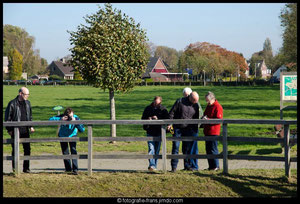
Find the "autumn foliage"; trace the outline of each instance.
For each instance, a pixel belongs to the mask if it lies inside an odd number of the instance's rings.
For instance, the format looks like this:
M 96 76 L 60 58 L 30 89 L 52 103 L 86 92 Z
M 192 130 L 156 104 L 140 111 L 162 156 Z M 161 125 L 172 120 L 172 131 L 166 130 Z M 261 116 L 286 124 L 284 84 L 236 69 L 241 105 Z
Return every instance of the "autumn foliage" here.
M 197 42 L 187 46 L 182 56 L 181 57 L 180 62 L 182 67 L 193 68 L 193 72 L 198 74 L 204 71 L 212 75 L 212 76 L 216 76 L 225 73 L 231 75 L 236 74 L 238 71 L 241 77 L 241 78 L 245 78 L 245 72 L 249 69 L 245 59 L 241 54 L 231 51 L 226 50 L 226 49 L 219 46 L 220 45 L 211 44 L 207 42 Z

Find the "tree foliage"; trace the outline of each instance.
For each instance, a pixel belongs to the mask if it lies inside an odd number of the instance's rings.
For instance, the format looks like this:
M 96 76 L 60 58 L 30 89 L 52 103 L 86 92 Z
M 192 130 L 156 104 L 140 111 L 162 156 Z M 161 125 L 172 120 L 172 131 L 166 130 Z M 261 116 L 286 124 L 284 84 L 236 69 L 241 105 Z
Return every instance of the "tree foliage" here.
M 197 42 L 187 46 L 184 52 L 180 58 L 179 63 L 181 67 L 189 68 L 193 68 L 193 74 L 199 74 L 204 71 L 212 76 L 212 77 L 217 76 L 223 73 L 227 73 L 231 74 L 238 73 L 244 77 L 245 77 L 245 73 L 248 67 L 244 58 L 241 54 L 231 51 L 229 51 L 217 45 L 206 42 Z
M 140 28 L 140 24 L 135 24 L 134 19 L 122 14 L 120 10 L 112 9 L 111 4 L 105 4 L 105 9 L 101 9 L 95 14 L 85 17 L 86 25 L 79 25 L 77 32 L 69 32 L 71 35 L 70 39 L 72 47 L 71 50 L 72 56 L 71 65 L 80 73 L 82 77 L 95 87 L 99 87 L 105 90 L 107 89 L 111 90 L 124 92 L 133 88 L 136 81 L 139 81 L 146 68 L 149 58 L 146 43 L 147 39 L 145 31 Z
M 256 77 L 260 77 L 261 73 L 255 71 L 256 67 L 255 67 L 258 62 L 262 60 L 264 60 L 267 67 L 272 70 L 273 74 L 275 72 L 278 67 L 276 69 L 274 62 L 273 52 L 272 49 L 271 40 L 267 37 L 263 44 L 263 49 L 260 51 L 253 53 L 250 59 L 250 74 L 252 75 L 256 75 Z
M 3 28 L 3 56 L 8 56 L 11 51 L 15 49 L 23 56 L 23 70 L 25 73 L 26 71 L 29 76 L 35 74 L 44 73 L 48 65 L 46 60 L 45 59 L 40 57 L 39 49 L 35 50 L 34 51 L 33 46 L 35 42 L 35 38 L 27 33 L 26 30 L 16 26 L 10 25 L 4 25 Z
M 146 32 L 140 28 L 140 23 L 136 24 L 133 18 L 130 18 L 119 10 L 113 9 L 111 4 L 105 4 L 105 9 L 100 8 L 95 14 L 85 16 L 86 25 L 82 25 L 78 26 L 78 30 L 74 32 L 69 31 L 71 44 L 74 47 L 70 49 L 72 58 L 70 64 L 84 79 L 95 87 L 105 90 L 109 89 L 110 107 L 110 116 L 111 120 L 115 120 L 115 107 L 114 92 L 126 92 L 132 89 L 136 82 L 140 81 L 143 73 L 145 72 L 149 57 Z M 111 127 L 111 136 L 116 137 L 116 126 L 114 123 Z
M 283 28 L 283 35 L 282 33 L 283 41 L 283 45 L 281 50 L 281 54 L 283 54 L 286 58 L 285 62 L 286 64 L 290 63 L 294 64 L 294 69 L 296 69 L 297 59 L 297 4 L 295 3 L 287 3 L 284 8 L 283 8 L 279 17 L 281 21 L 281 25 Z
M 22 56 L 18 51 L 17 49 L 14 49 L 8 54 L 9 64 L 8 66 L 10 71 L 9 73 L 11 81 L 12 80 L 21 80 L 22 72 L 23 57 Z
M 158 57 L 162 58 L 163 61 L 167 63 L 169 67 L 169 71 L 172 72 L 178 72 L 178 62 L 179 58 L 178 53 L 176 49 L 165 46 L 157 46 L 154 55 L 154 57 Z

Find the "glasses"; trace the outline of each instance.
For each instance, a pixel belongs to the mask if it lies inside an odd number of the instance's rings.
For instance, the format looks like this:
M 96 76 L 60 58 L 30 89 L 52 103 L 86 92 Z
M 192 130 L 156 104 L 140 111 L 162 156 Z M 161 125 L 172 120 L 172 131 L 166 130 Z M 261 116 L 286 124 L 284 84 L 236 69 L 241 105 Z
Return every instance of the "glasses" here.
M 27 95 L 29 96 L 31 94 L 26 94 L 22 93 L 22 94 L 26 96 Z

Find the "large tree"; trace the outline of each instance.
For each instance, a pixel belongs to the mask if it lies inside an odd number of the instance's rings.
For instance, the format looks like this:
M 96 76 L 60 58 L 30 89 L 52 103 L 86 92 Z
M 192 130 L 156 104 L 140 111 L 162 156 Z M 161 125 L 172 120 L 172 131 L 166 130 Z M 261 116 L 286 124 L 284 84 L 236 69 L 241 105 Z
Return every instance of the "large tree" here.
M 29 34 L 26 30 L 21 28 L 17 26 L 9 25 L 8 24 L 3 26 L 3 56 L 8 56 L 11 51 L 15 49 L 23 56 L 23 64 L 22 66 L 23 72 L 27 72 L 28 76 L 35 75 L 33 74 L 41 73 L 45 72 L 47 65 L 47 64 L 46 60 L 40 57 L 40 53 L 38 49 L 36 50 L 33 49 L 35 41 L 34 37 L 29 35 Z
M 238 72 L 241 76 L 245 77 L 245 72 L 248 67 L 245 60 L 243 56 L 235 52 L 226 50 L 226 49 L 221 47 L 217 45 L 206 42 L 197 42 L 187 46 L 184 52 L 181 56 L 179 62 L 181 69 L 188 68 L 193 68 L 193 74 L 199 74 L 204 71 L 213 78 L 217 79 L 218 75 L 224 73 L 228 73 L 231 75 Z
M 285 56 L 286 60 L 285 60 L 287 65 L 287 63 L 292 63 L 294 64 L 294 68 L 296 69 L 297 59 L 297 4 L 295 3 L 287 3 L 284 8 L 283 8 L 279 17 L 281 21 L 281 25 L 283 28 L 283 35 L 282 33 L 283 41 L 283 45 L 281 51 L 284 56 Z
M 84 17 L 86 24 L 78 26 L 78 30 L 74 32 L 67 31 L 71 34 L 70 40 L 73 47 L 70 49 L 72 57 L 70 64 L 81 74 L 82 78 L 86 80 L 95 87 L 109 91 L 110 105 L 110 116 L 111 120 L 115 120 L 115 105 L 114 92 L 127 92 L 133 88 L 136 82 L 141 80 L 141 76 L 145 71 L 149 58 L 149 54 L 147 48 L 147 41 L 146 32 L 140 28 L 140 24 L 136 24 L 133 18 L 130 18 L 119 10 L 113 9 L 111 4 L 106 4 L 103 10 L 99 5 L 99 10 L 94 14 Z M 116 125 L 111 125 L 111 136 L 116 137 Z

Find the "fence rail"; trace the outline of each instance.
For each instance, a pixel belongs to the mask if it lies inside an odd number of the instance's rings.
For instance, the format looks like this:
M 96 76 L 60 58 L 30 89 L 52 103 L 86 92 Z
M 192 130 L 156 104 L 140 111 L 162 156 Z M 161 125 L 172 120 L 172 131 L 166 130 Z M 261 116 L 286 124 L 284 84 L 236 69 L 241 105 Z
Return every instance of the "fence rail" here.
M 223 173 L 228 174 L 228 159 L 243 160 L 283 161 L 285 162 L 285 175 L 290 178 L 290 162 L 297 162 L 297 157 L 290 158 L 290 125 L 294 125 L 297 124 L 297 120 L 265 120 L 243 119 L 222 119 L 198 120 L 192 119 L 194 120 L 91 120 L 69 121 L 32 121 L 10 122 L 3 122 L 3 127 L 14 127 L 14 139 L 3 139 L 3 144 L 14 144 L 15 154 L 12 156 L 3 156 L 3 160 L 14 160 L 16 174 L 20 174 L 20 160 L 38 160 L 61 159 L 88 159 L 88 175 L 92 175 L 92 163 L 93 159 L 149 159 L 153 158 L 162 160 L 163 171 L 165 172 L 167 168 L 167 159 L 182 159 L 191 158 L 204 159 L 223 158 Z M 138 155 L 97 155 L 93 154 L 93 141 L 162 141 L 162 150 L 161 155 L 146 155 L 142 154 Z M 70 155 L 50 155 L 28 156 L 20 156 L 19 143 L 26 143 L 49 142 L 70 142 L 72 141 L 83 141 L 88 142 L 88 154 Z M 88 126 L 88 137 L 58 138 L 19 138 L 19 127 L 24 126 L 50 126 L 65 125 L 67 124 L 83 124 Z M 93 126 L 100 125 L 112 125 L 110 124 L 125 125 L 131 124 L 134 125 L 142 125 L 146 124 L 153 125 L 161 125 L 161 137 L 93 137 Z M 167 141 L 213 141 L 215 140 L 222 141 L 223 145 L 223 152 L 217 155 L 203 155 L 199 154 L 195 155 L 168 155 L 166 145 Z M 284 157 L 261 156 L 235 155 L 228 154 L 228 141 L 253 142 L 280 143 L 284 143 Z M 284 125 L 284 138 L 241 137 L 231 136 L 233 137 L 228 137 L 228 124 L 269 124 L 271 125 L 280 124 Z M 223 128 L 222 132 L 222 136 L 202 137 L 166 137 L 166 125 L 170 124 L 222 124 Z

